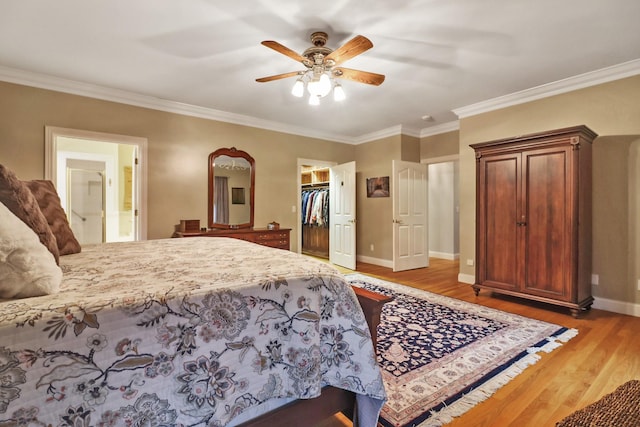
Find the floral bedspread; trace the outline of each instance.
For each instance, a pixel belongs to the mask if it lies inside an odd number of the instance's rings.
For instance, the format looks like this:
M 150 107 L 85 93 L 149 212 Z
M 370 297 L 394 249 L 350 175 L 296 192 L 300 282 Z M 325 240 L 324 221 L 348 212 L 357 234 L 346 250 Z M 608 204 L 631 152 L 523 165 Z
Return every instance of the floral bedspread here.
M 60 294 L 0 302 L 0 426 L 224 426 L 237 415 L 274 397 L 312 398 L 319 395 L 322 386 L 331 385 L 356 392 L 369 403 L 361 406 L 378 412 L 386 397 L 367 326 L 353 290 L 332 266 L 286 251 L 273 249 L 234 239 L 205 237 L 104 244 L 83 247 L 82 253 L 60 257 L 64 276 Z

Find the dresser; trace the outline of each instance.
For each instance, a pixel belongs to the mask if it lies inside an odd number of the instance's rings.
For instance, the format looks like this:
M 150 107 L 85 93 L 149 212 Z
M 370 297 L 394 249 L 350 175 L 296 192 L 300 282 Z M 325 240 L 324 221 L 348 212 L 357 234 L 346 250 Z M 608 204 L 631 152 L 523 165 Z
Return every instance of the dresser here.
M 184 232 L 178 231 L 174 233 L 173 237 L 229 237 L 247 241 L 275 248 L 289 250 L 290 248 L 290 229 L 286 228 L 275 229 L 261 228 L 244 228 L 242 229 L 214 229 L 206 231 L 198 231 Z
M 575 316 L 592 305 L 591 284 L 591 184 L 592 142 L 597 135 L 584 125 L 564 129 L 471 145 L 476 154 L 477 174 L 476 280 L 473 287 L 477 295 L 481 289 L 568 307 Z

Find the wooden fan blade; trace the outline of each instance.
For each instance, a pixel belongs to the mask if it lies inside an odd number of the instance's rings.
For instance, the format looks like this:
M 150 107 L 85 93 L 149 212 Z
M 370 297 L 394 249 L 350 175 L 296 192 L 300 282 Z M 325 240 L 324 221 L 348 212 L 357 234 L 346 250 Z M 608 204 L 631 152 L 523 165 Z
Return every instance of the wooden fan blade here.
M 351 80 L 358 82 L 377 86 L 381 84 L 385 79 L 385 75 L 369 72 L 339 67 L 332 70 L 333 75 L 338 78 L 343 78 Z
M 279 43 L 275 41 L 262 41 L 261 44 L 274 50 L 295 60 L 299 62 L 304 62 L 306 59 L 294 51 Z
M 299 75 L 299 72 L 295 71 L 297 72 L 291 72 L 275 75 L 270 76 L 256 79 L 257 82 L 268 82 L 276 80 L 282 79 Z
M 360 54 L 373 47 L 372 42 L 368 38 L 358 35 L 328 55 L 324 60 L 333 60 L 336 65 L 346 61 Z

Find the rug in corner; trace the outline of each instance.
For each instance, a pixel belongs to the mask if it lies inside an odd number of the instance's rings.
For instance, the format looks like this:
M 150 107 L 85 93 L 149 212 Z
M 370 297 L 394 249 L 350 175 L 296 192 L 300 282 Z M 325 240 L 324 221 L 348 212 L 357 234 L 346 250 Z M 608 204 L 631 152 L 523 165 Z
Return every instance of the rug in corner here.
M 490 396 L 525 369 L 540 359 L 540 352 L 550 352 L 577 335 L 577 330 L 509 313 L 356 273 L 345 276 L 352 285 L 394 297 L 393 301 L 384 305 L 378 332 L 377 350 L 388 399 L 381 413 L 380 424 L 386 427 L 439 427 L 450 422 Z

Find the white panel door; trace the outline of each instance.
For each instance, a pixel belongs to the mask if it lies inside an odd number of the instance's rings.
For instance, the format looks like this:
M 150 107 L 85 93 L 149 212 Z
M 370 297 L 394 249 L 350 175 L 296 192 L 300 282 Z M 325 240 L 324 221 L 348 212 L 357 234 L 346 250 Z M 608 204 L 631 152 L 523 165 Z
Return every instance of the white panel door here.
M 329 205 L 330 219 L 329 223 L 330 229 L 329 246 L 330 262 L 353 270 L 356 268 L 356 222 L 355 161 L 330 168 L 330 201 Z
M 401 271 L 429 266 L 427 200 L 427 165 L 418 163 L 393 160 L 392 170 L 393 176 L 393 189 L 392 193 L 393 205 L 393 271 Z
M 104 163 L 101 163 L 99 170 L 67 168 L 68 186 L 67 212 L 69 212 L 69 223 L 74 235 L 81 245 L 105 242 L 105 202 Z M 97 164 L 101 162 L 92 162 Z

